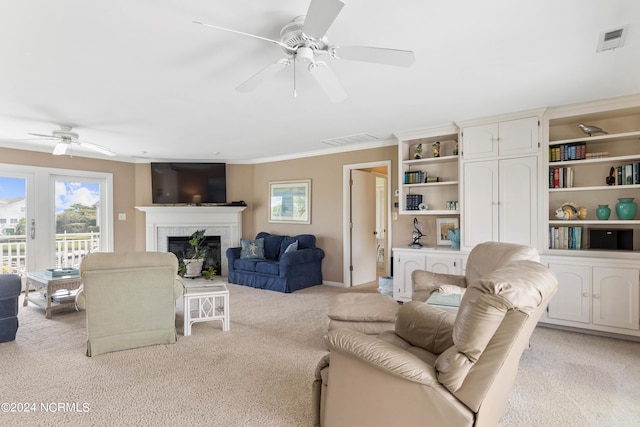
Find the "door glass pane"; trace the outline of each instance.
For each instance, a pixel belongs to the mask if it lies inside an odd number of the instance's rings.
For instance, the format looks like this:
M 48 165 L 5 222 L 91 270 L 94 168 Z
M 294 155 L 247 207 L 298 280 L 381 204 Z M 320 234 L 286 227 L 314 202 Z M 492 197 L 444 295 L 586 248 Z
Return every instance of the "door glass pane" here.
M 55 245 L 56 267 L 78 267 L 82 258 L 87 254 L 100 249 L 101 232 L 100 203 L 101 199 L 99 183 L 88 181 L 55 179 L 55 227 L 56 231 Z
M 24 273 L 26 264 L 26 178 L 0 176 L 0 263 L 1 273 Z

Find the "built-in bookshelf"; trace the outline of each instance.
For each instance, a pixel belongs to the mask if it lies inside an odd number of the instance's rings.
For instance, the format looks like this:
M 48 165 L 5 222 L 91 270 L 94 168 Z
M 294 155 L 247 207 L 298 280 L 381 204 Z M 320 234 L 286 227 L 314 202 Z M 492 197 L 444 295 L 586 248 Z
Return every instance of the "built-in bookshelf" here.
M 568 254 L 575 254 L 579 249 L 592 254 L 589 236 L 590 229 L 633 229 L 633 253 L 640 253 L 640 210 L 632 220 L 622 220 L 617 217 L 615 207 L 619 198 L 633 198 L 640 204 L 640 113 L 640 105 L 610 104 L 602 103 L 567 110 L 559 109 L 551 111 L 548 123 L 548 224 L 547 248 L 555 254 L 566 250 Z M 584 219 L 565 220 L 556 218 L 556 210 L 566 203 L 570 203 L 586 208 L 587 214 Z M 612 212 L 608 220 L 599 220 L 596 215 L 598 205 L 608 205 Z M 605 131 L 587 135 L 577 126 L 581 123 L 596 126 Z M 579 242 L 571 230 L 576 231 L 579 227 L 581 232 Z M 561 241 L 559 234 L 564 232 L 567 236 Z M 617 256 L 625 254 L 618 252 Z
M 398 209 L 399 214 L 426 215 L 459 215 L 458 204 L 458 128 L 454 125 L 420 131 L 395 134 L 398 139 L 399 176 Z

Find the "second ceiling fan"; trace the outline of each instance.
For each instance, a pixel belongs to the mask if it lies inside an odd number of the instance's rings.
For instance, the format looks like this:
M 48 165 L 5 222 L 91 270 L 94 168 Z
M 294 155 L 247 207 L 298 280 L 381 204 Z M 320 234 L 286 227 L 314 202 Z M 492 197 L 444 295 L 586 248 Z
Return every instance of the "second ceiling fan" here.
M 275 40 L 235 30 L 204 23 L 199 21 L 192 21 L 197 24 L 262 40 L 280 46 L 288 56 L 269 65 L 238 86 L 235 90 L 244 91 L 250 91 L 277 72 L 293 64 L 294 68 L 294 97 L 295 95 L 295 66 L 296 62 L 305 66 L 329 98 L 334 102 L 343 101 L 347 96 L 336 76 L 323 59 L 325 57 L 336 59 L 342 59 L 408 67 L 414 63 L 415 59 L 413 51 L 364 46 L 345 46 L 329 45 L 326 33 L 344 6 L 343 2 L 339 0 L 311 0 L 308 10 L 306 15 L 297 17 L 286 25 L 280 32 L 280 40 Z

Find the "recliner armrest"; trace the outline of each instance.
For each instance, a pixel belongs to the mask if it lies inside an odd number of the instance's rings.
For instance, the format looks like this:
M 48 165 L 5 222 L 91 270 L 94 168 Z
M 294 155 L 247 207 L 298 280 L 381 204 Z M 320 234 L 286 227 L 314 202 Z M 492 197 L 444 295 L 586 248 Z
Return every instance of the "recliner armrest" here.
M 466 277 L 462 275 L 444 274 L 437 273 L 421 270 L 416 270 L 412 272 L 412 287 L 413 291 L 411 300 L 425 302 L 433 292 L 435 292 L 442 285 L 451 285 L 458 286 L 463 288 L 467 287 Z
M 179 276 L 176 276 L 176 279 L 174 285 L 174 295 L 175 299 L 178 299 L 181 295 L 184 289 L 184 285 L 183 278 Z
M 371 366 L 404 379 L 421 384 L 442 388 L 437 379 L 435 369 L 413 354 L 378 338 L 347 329 L 337 329 L 326 335 L 324 339 L 329 350 L 338 352 L 358 359 Z

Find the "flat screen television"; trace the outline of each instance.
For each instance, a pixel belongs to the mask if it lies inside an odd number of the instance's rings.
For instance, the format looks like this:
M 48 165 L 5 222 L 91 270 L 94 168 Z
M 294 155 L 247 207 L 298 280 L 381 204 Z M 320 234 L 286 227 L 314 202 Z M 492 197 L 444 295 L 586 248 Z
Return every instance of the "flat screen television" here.
M 166 162 L 164 163 L 151 163 L 152 198 L 153 204 L 226 204 L 226 165 L 222 163 L 188 163 Z

